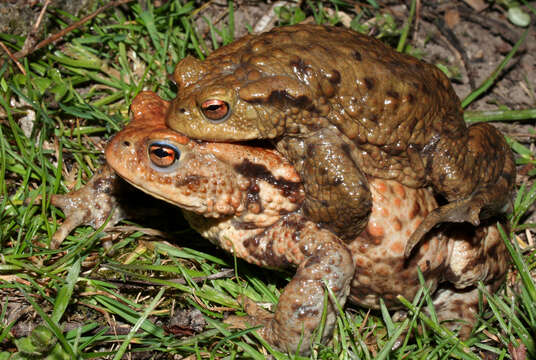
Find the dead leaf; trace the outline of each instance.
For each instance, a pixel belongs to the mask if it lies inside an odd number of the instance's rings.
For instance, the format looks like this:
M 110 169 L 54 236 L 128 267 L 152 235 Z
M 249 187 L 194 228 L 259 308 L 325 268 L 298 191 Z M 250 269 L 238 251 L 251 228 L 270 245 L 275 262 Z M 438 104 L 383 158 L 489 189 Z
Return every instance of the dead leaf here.
M 460 15 L 457 9 L 450 9 L 445 12 L 444 19 L 447 26 L 451 29 L 455 27 L 460 21 Z
M 511 356 L 512 360 L 524 360 L 527 358 L 526 353 L 526 347 L 522 343 L 518 345 L 520 346 L 515 347 L 512 343 L 508 343 L 508 350 Z

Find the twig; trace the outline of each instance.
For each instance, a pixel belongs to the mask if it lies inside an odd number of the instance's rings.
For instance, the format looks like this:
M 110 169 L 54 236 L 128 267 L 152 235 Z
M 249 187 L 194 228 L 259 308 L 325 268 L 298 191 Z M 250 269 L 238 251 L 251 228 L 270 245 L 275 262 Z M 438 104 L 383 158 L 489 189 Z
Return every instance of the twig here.
M 0 41 L 0 46 L 8 55 L 13 62 L 15 62 L 15 63 L 23 75 L 27 75 L 26 74 L 24 67 L 21 64 L 14 56 L 4 43 Z
M 420 22 L 421 14 L 421 0 L 416 0 L 415 19 L 413 34 L 413 42 L 416 42 L 417 39 Z
M 38 17 L 37 21 L 32 30 L 33 32 L 37 32 L 37 31 L 41 24 L 44 17 L 44 15 L 48 6 L 50 5 L 51 1 L 52 0 L 46 0 L 45 4 L 44 4 L 42 9 Z
M 37 35 L 41 24 L 47 9 L 51 2 L 51 0 L 47 0 L 43 6 L 35 23 L 30 30 L 22 48 L 18 53 L 23 53 L 28 51 L 36 45 L 37 41 Z
M 444 37 L 447 44 L 452 51 L 456 54 L 460 61 L 463 65 L 467 73 L 469 83 L 471 90 L 474 90 L 476 86 L 474 70 L 470 64 L 469 58 L 466 51 L 464 47 L 452 30 L 448 28 L 442 18 L 438 17 L 436 20 L 435 24 L 439 31 L 442 37 Z
M 125 280 L 119 280 L 107 279 L 105 280 L 116 285 L 120 287 L 129 288 L 137 288 L 149 286 L 163 286 L 156 282 L 129 279 Z M 201 283 L 210 280 L 233 277 L 234 273 L 234 269 L 224 269 L 216 273 L 204 276 L 194 277 L 189 280 L 195 283 Z M 166 281 L 174 283 L 183 285 L 188 284 L 186 280 L 182 278 L 176 278 L 172 279 L 163 279 Z M 102 267 L 109 270 L 121 271 L 120 267 L 111 266 L 111 264 L 103 264 Z M 95 278 L 95 280 L 101 280 L 103 279 Z
M 461 43 L 452 30 L 447 27 L 443 19 L 427 9 L 423 9 L 423 18 L 435 25 L 439 32 L 439 35 L 462 64 L 466 71 L 471 91 L 476 87 L 474 70 L 471 65 L 466 51 Z M 459 12 L 458 6 L 455 10 Z
M 88 21 L 94 18 L 111 7 L 115 7 L 132 1 L 134 0 L 116 0 L 104 5 L 91 14 L 63 29 L 57 33 L 50 36 L 46 39 L 40 42 L 34 47 L 26 51 L 17 52 L 14 56 L 18 59 L 22 58 L 42 48 L 59 39 L 68 33 L 79 27 Z
M 532 134 L 527 132 L 517 132 L 519 133 L 513 132 L 509 132 L 506 134 L 510 137 L 518 139 L 523 138 L 536 138 L 536 134 Z
M 511 50 L 487 79 L 474 91 L 469 94 L 462 102 L 462 108 L 466 107 L 475 99 L 491 87 L 496 79 L 498 77 L 502 70 L 518 50 L 521 45 L 524 41 L 528 33 L 528 29 L 527 29 L 516 43 Z

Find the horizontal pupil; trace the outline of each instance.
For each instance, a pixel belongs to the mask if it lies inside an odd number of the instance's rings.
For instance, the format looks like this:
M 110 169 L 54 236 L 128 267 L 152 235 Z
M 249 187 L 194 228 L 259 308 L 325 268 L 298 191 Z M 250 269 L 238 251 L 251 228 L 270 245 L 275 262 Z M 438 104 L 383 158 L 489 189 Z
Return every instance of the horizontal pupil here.
M 159 157 L 162 158 L 170 156 L 170 152 L 168 150 L 164 150 L 164 149 L 160 147 L 161 148 L 157 148 L 152 151 L 153 153 L 154 154 Z
M 222 105 L 211 105 L 206 108 L 209 111 L 214 111 L 218 110 L 221 106 Z

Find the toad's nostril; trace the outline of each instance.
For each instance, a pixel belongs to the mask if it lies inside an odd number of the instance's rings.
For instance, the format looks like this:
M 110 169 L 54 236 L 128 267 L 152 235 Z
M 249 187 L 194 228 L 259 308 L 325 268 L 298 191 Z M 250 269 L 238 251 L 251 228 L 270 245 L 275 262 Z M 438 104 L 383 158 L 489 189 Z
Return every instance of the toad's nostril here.
M 123 143 L 122 143 L 124 147 L 128 147 L 132 144 L 128 141 L 123 141 Z

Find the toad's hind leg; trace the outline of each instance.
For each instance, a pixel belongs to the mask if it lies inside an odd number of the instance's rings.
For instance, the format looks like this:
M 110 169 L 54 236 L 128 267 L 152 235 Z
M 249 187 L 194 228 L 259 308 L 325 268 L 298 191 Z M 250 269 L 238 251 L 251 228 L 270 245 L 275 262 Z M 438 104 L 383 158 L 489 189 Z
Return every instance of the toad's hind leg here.
M 478 227 L 481 219 L 486 219 L 506 211 L 508 206 L 515 183 L 516 170 L 512 152 L 503 135 L 494 126 L 484 123 L 479 123 L 468 128 L 467 136 L 443 136 L 426 151 L 428 153 L 427 166 L 430 170 L 431 181 L 435 190 L 446 197 L 449 203 L 436 209 L 428 215 L 412 235 L 406 245 L 405 250 L 406 258 L 410 255 L 412 249 L 435 225 L 445 222 L 469 222 Z
M 436 293 L 433 303 L 437 315 L 438 321 L 443 323 L 443 325 L 452 330 L 459 329 L 458 334 L 461 339 L 467 339 L 476 323 L 479 306 L 479 289 L 472 287 L 469 289 L 440 288 Z
M 449 283 L 444 283 L 434 295 L 434 305 L 439 321 L 458 319 L 462 322 L 450 321 L 444 325 L 452 329 L 459 328 L 459 334 L 462 339 L 468 338 L 477 320 L 479 297 L 478 282 L 482 281 L 489 292 L 494 292 L 503 281 L 508 267 L 508 257 L 506 248 L 497 228 L 496 224 L 486 224 L 475 228 L 469 224 L 452 225 L 452 229 L 446 231 L 451 240 L 449 247 L 449 258 L 444 278 Z

